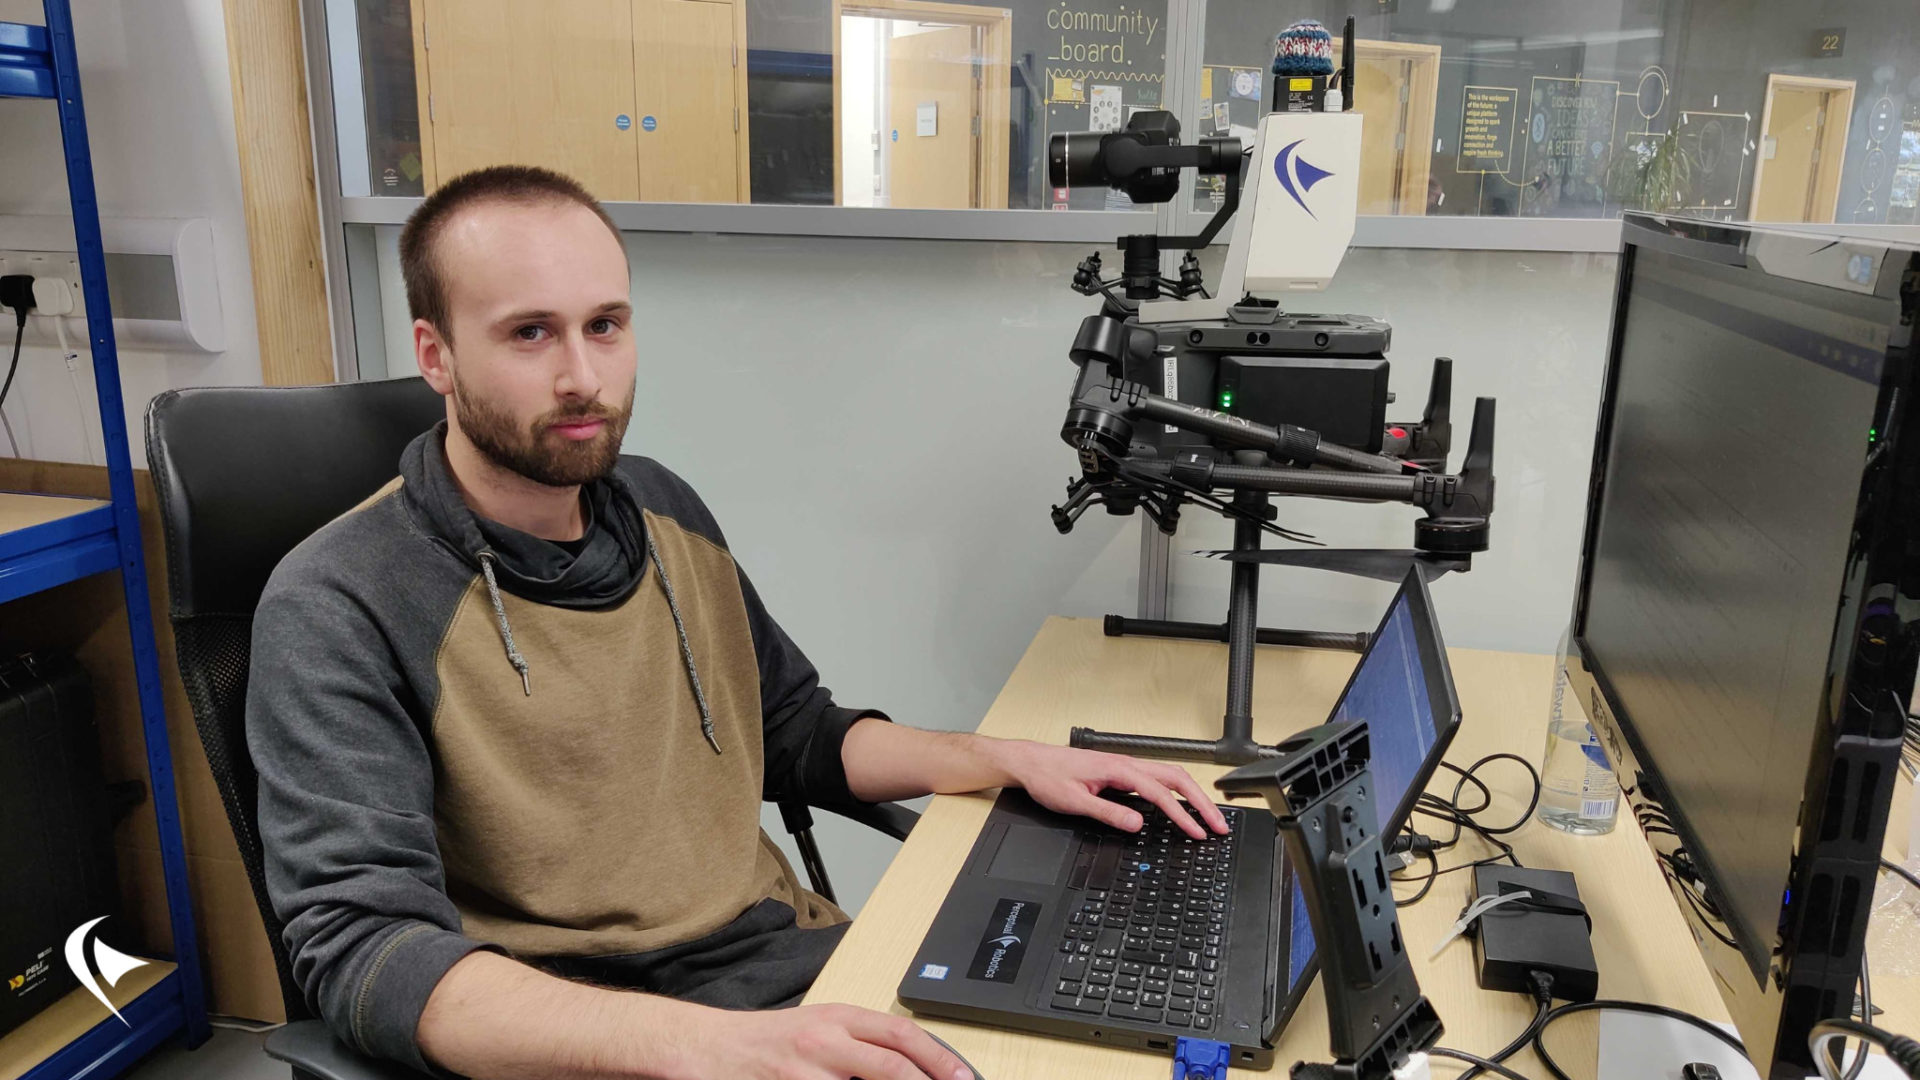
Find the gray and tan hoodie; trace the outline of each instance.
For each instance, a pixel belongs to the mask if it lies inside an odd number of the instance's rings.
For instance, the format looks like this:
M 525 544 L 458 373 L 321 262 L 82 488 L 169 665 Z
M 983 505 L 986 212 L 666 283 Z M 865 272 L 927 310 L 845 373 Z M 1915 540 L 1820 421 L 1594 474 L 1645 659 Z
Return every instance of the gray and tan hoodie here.
M 813 928 L 838 927 L 846 916 L 804 888 L 758 823 L 761 800 L 799 800 L 827 808 L 853 802 L 839 754 L 848 726 L 865 714 L 835 706 L 811 664 L 768 614 L 703 503 L 685 482 L 651 459 L 623 456 L 610 477 L 584 487 L 588 534 L 574 545 L 548 542 L 475 516 L 461 498 L 444 459 L 444 425 L 408 446 L 395 481 L 297 547 L 275 570 L 256 613 L 247 719 L 249 749 L 260 774 L 259 817 L 268 887 L 304 998 L 341 1038 L 362 1051 L 424 1068 L 414 1031 L 429 994 L 451 964 L 476 948 L 490 947 L 563 974 L 692 997 L 738 965 L 748 988 L 707 989 L 712 1004 L 775 1005 L 805 989 L 838 933 L 795 944 Z

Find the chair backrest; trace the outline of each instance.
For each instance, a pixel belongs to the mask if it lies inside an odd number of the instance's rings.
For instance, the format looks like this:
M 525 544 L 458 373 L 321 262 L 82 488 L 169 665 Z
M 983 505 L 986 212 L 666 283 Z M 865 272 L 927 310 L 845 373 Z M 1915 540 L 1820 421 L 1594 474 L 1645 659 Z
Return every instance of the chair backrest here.
M 444 416 L 444 400 L 419 378 L 402 380 L 286 388 L 247 387 L 174 390 L 155 397 L 147 413 L 147 452 L 165 536 L 170 604 L 179 668 L 195 721 L 271 942 L 289 1021 L 310 1015 L 294 981 L 278 921 L 266 894 L 256 816 L 257 775 L 247 749 L 244 726 L 253 615 L 272 570 L 293 546 L 395 477 L 403 447 Z

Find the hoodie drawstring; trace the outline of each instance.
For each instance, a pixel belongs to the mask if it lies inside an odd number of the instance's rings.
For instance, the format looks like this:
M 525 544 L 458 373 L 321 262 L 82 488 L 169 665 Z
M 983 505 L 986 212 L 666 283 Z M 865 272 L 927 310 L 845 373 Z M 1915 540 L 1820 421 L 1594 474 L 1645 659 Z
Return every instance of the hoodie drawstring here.
M 483 574 L 509 662 L 520 675 L 525 695 L 531 697 L 529 663 L 516 647 L 497 583 L 492 563 L 497 557 L 493 552 L 483 550 L 477 555 Z
M 687 673 L 698 706 L 702 733 L 716 754 L 722 753 L 715 731 L 715 726 L 697 670 L 682 616 L 674 591 L 654 542 L 651 530 L 647 529 L 643 533 L 648 554 L 658 574 L 678 636 Z
M 717 755 L 722 753 L 711 712 L 697 669 L 677 598 L 650 531 L 644 533 L 647 552 L 658 574 L 675 627 L 687 675 L 697 703 L 702 734 Z M 477 554 L 508 660 L 521 677 L 525 695 L 531 696 L 529 663 L 516 647 L 498 586 L 493 564 L 497 557 L 492 551 L 483 550 Z

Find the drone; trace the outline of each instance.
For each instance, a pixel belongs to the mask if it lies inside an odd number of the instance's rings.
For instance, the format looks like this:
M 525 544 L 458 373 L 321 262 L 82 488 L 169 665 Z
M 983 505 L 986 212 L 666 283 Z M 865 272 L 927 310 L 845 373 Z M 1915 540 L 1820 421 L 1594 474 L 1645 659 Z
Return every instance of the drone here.
M 1352 110 L 1353 46 L 1349 19 L 1341 69 L 1287 73 L 1277 58 L 1273 99 L 1248 148 L 1239 137 L 1210 135 L 1183 145 L 1179 120 L 1167 111 L 1137 111 L 1120 131 L 1058 134 L 1049 141 L 1049 173 L 1054 187 L 1104 185 L 1147 205 L 1177 198 L 1184 170 L 1223 180 L 1222 202 L 1200 232 L 1191 236 L 1134 235 L 1119 238 L 1121 273 L 1108 278 L 1099 251 L 1081 261 L 1071 282 L 1076 292 L 1102 299 L 1102 310 L 1082 320 L 1068 353 L 1077 373 L 1061 433 L 1080 465 L 1051 517 L 1063 534 L 1095 505 L 1114 515 L 1143 514 L 1170 536 L 1187 507 L 1202 507 L 1235 523 L 1232 549 L 1200 553 L 1232 563 L 1229 611 L 1225 625 L 1107 617 L 1104 631 L 1227 642 L 1229 675 L 1221 739 L 1195 740 L 1073 729 L 1072 746 L 1238 766 L 1277 755 L 1251 738 L 1252 650 L 1257 643 L 1365 650 L 1368 635 L 1259 628 L 1255 614 L 1261 565 L 1302 566 L 1397 582 L 1415 565 L 1430 578 L 1470 568 L 1472 556 L 1488 548 L 1493 499 L 1494 400 L 1477 398 L 1460 471 L 1448 473 L 1452 360 L 1434 360 L 1426 406 L 1418 421 L 1387 422 L 1390 326 L 1364 315 L 1289 312 L 1282 301 L 1327 287 L 1352 240 L 1360 170 L 1362 114 Z M 1404 504 L 1419 508 L 1410 550 L 1339 550 L 1277 523 L 1274 495 Z M 1209 292 L 1195 252 L 1208 246 L 1231 222 L 1233 227 L 1219 287 Z M 1162 252 L 1185 251 L 1176 277 L 1162 273 Z M 1264 548 L 1268 536 L 1303 547 Z

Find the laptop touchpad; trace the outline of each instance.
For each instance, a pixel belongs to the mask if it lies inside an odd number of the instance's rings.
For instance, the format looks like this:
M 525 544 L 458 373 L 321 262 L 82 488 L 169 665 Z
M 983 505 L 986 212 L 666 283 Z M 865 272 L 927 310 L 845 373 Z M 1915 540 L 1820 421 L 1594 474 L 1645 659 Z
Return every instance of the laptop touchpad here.
M 1052 885 L 1059 881 L 1069 855 L 1075 846 L 1076 835 L 1072 830 L 1023 825 L 1015 825 L 1008 828 L 987 870 L 988 877 L 1045 885 Z

